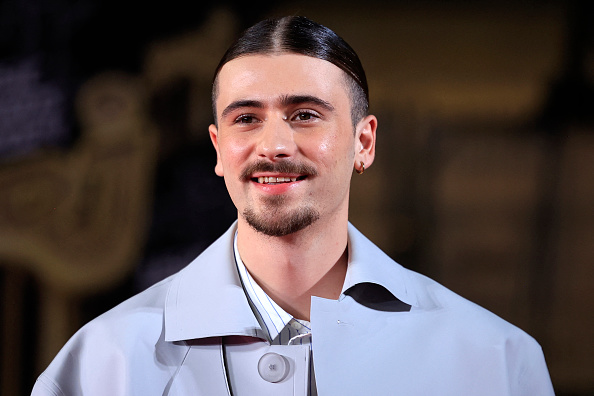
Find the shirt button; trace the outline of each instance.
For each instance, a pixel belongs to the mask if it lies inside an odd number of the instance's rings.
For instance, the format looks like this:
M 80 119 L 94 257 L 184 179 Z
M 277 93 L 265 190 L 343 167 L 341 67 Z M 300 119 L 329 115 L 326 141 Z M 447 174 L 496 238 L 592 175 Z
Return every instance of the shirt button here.
M 291 325 L 294 329 L 299 330 L 303 327 L 302 326 L 299 322 L 295 321 L 292 321 Z
M 260 359 L 258 363 L 258 371 L 261 377 L 265 380 L 269 382 L 274 383 L 282 381 L 288 375 L 290 366 L 288 360 L 284 356 L 274 353 L 265 353 Z

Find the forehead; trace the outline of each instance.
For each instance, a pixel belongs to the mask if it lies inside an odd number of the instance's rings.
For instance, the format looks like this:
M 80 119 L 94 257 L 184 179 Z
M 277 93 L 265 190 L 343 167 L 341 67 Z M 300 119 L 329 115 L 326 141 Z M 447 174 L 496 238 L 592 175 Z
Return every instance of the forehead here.
M 339 68 L 330 62 L 320 59 L 298 54 L 275 54 L 273 55 L 250 55 L 237 58 L 230 61 L 223 66 L 217 77 L 217 107 L 238 99 L 252 99 L 263 100 L 272 99 L 285 95 L 297 95 L 305 94 L 318 96 L 326 100 L 340 101 L 348 98 L 348 87 L 345 78 L 346 74 Z

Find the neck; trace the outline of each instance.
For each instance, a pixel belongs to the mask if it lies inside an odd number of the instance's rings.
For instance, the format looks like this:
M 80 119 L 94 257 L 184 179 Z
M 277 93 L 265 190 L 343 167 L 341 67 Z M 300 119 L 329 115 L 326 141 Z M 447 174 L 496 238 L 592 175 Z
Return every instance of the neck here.
M 282 237 L 270 237 L 254 230 L 240 217 L 238 224 L 238 248 L 243 262 L 252 276 L 269 296 L 282 308 L 294 317 L 309 321 L 311 300 L 312 296 L 337 300 L 342 290 L 347 269 L 347 218 L 322 224 L 319 220 L 301 231 Z

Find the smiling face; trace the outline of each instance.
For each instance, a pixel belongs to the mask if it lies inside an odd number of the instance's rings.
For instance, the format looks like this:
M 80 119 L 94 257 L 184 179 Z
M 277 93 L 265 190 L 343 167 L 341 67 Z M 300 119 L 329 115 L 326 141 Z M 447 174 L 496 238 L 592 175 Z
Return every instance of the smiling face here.
M 218 125 L 209 127 L 210 135 L 217 153 L 216 174 L 223 177 L 231 197 L 238 210 L 240 226 L 244 223 L 267 235 L 284 236 L 301 230 L 317 221 L 347 219 L 350 178 L 354 164 L 358 167 L 361 160 L 367 168 L 373 160 L 375 140 L 375 117 L 369 116 L 360 121 L 353 131 L 349 90 L 344 72 L 334 65 L 324 60 L 301 55 L 287 53 L 278 55 L 250 55 L 234 59 L 225 64 L 218 75 L 216 104 Z

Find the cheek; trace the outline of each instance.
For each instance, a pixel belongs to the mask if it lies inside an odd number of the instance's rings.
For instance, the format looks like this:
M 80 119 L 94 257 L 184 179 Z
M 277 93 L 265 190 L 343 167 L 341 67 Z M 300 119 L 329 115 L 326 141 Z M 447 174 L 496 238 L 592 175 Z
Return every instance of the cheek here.
M 345 136 L 344 132 L 340 133 L 333 133 L 325 135 L 319 140 L 315 148 L 321 161 L 328 163 L 331 167 L 339 166 L 343 163 L 351 161 L 354 156 L 354 139 L 351 135 Z
M 222 162 L 227 172 L 238 173 L 242 170 L 237 168 L 245 162 L 249 155 L 250 150 L 247 143 L 239 141 L 235 139 L 224 139 L 220 145 L 221 148 L 220 153 Z
M 344 144 L 344 139 L 341 144 L 341 137 L 338 133 L 326 130 L 324 130 L 314 136 L 309 136 L 303 143 L 310 153 L 315 153 L 315 156 L 321 159 L 335 158 L 336 156 L 340 155 L 341 148 Z

